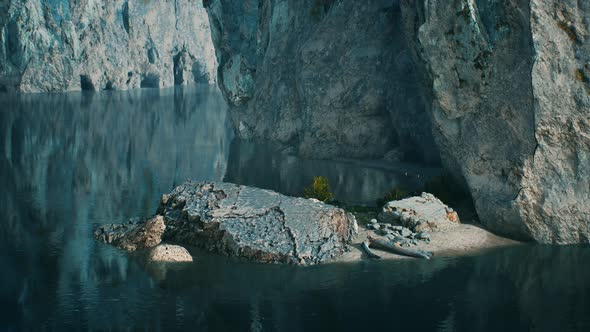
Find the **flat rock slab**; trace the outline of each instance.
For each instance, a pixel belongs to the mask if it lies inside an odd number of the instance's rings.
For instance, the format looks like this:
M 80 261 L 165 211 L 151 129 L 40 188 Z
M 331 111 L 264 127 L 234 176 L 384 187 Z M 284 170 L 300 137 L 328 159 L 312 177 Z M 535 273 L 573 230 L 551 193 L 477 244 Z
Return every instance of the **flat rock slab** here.
M 448 230 L 460 225 L 459 217 L 456 212 L 433 195 L 428 193 L 422 193 L 422 195 L 408 198 L 387 203 L 383 208 L 383 212 L 379 214 L 378 219 L 382 222 L 402 225 L 417 233 L 424 232 L 431 232 Z
M 170 193 L 163 196 L 156 215 L 162 217 L 165 225 L 161 240 L 199 247 L 231 256 L 241 257 L 261 262 L 309 265 L 329 261 L 341 255 L 347 244 L 353 240 L 359 232 L 354 216 L 339 208 L 325 204 L 316 200 L 284 196 L 273 191 L 227 183 L 195 182 L 188 181 L 176 188 Z M 127 236 L 137 234 L 145 234 L 145 227 L 139 223 L 131 226 L 111 225 L 103 225 L 95 233 L 97 238 L 106 242 L 115 244 L 128 242 Z M 126 250 L 128 246 L 119 246 Z
M 151 249 L 149 256 L 149 261 L 160 262 L 192 262 L 193 259 L 190 253 L 183 247 L 177 245 L 165 244 L 161 244 Z

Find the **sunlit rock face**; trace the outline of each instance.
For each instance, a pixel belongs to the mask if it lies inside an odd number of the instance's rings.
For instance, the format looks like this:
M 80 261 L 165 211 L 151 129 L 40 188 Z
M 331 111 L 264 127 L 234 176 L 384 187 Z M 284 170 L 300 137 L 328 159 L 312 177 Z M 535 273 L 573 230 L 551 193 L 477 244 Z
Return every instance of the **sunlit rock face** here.
M 200 1 L 183 0 L 167 1 L 121 0 L 106 1 L 84 0 L 74 2 L 61 0 L 13 0 L 0 3 L 0 89 L 27 92 L 126 89 L 144 87 L 159 88 L 193 83 L 195 82 L 215 84 L 217 64 L 207 15 Z
M 230 103 L 232 119 L 240 137 L 252 139 L 267 139 L 284 144 L 294 144 L 301 155 L 325 158 L 341 156 L 350 157 L 380 157 L 393 148 L 401 146 L 408 158 L 433 162 L 439 158 L 432 138 L 427 110 L 431 102 L 427 94 L 422 93 L 421 78 L 414 69 L 413 59 L 405 40 L 399 4 L 392 0 L 366 1 L 345 0 L 341 1 L 299 0 L 281 1 L 265 0 L 244 1 L 213 0 L 205 3 L 212 27 L 213 41 L 218 52 L 219 68 L 219 85 Z
M 542 242 L 565 243 L 588 242 L 590 235 L 590 112 L 590 86 L 587 49 L 590 45 L 588 38 L 590 3 L 577 1 L 531 0 L 499 2 L 490 0 L 441 2 L 437 1 L 419 2 L 404 0 L 402 4 L 406 26 L 414 29 L 413 40 L 415 50 L 429 76 L 435 101 L 432 108 L 434 133 L 446 167 L 465 181 L 471 193 L 480 219 L 489 228 L 499 233 Z

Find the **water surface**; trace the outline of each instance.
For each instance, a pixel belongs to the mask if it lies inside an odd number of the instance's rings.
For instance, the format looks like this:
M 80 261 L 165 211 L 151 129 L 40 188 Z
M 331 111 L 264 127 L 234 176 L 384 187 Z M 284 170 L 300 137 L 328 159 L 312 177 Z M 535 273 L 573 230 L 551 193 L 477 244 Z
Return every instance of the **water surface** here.
M 150 215 L 155 211 L 160 195 L 186 179 L 229 181 L 274 189 L 287 194 L 298 195 L 315 174 L 328 176 L 337 197 L 343 201 L 368 204 L 394 185 L 413 189 L 421 186 L 425 177 L 438 171 L 406 164 L 387 167 L 367 162 L 303 160 L 265 145 L 233 140 L 223 99 L 215 88 L 200 86 L 193 88 L 81 94 L 0 95 L 0 268 L 0 330 L 140 330 L 256 331 L 363 330 L 472 331 L 590 331 L 590 252 L 588 247 L 523 246 L 492 251 L 473 257 L 387 262 L 364 261 L 357 263 L 302 268 L 244 263 L 194 250 L 195 263 L 186 265 L 148 265 L 141 255 L 130 255 L 92 240 L 92 229 L 96 223 L 120 222 L 132 217 Z

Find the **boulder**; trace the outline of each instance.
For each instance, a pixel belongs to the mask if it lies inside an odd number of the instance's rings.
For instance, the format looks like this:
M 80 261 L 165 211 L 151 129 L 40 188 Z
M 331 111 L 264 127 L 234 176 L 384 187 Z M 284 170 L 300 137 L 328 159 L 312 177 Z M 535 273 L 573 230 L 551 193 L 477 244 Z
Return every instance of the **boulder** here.
M 153 218 L 141 220 L 136 219 L 124 224 L 111 224 L 103 225 L 96 229 L 94 234 L 97 239 L 128 251 L 134 251 L 139 249 L 150 248 L 159 244 L 162 240 L 162 236 L 166 228 L 163 217 L 161 216 L 154 216 Z
M 383 222 L 396 222 L 410 229 L 400 228 L 401 236 L 409 236 L 410 231 L 419 233 L 422 232 L 441 231 L 453 228 L 460 224 L 459 216 L 454 210 L 443 203 L 433 195 L 428 193 L 422 193 L 422 195 L 408 198 L 396 201 L 392 201 L 388 203 L 383 207 L 383 211 L 379 214 L 379 219 Z
M 151 249 L 149 256 L 149 261 L 162 262 L 191 262 L 194 260 L 190 254 L 184 247 L 176 245 L 166 244 L 161 244 Z
M 285 196 L 273 191 L 227 183 L 195 182 L 188 181 L 163 197 L 156 217 L 149 220 L 163 220 L 165 227 L 163 234 L 153 233 L 164 240 L 199 247 L 230 256 L 240 257 L 259 262 L 296 264 L 307 265 L 325 262 L 342 254 L 347 243 L 351 242 L 358 233 L 358 228 L 354 216 L 340 209 L 315 200 Z M 147 222 L 130 224 L 101 226 L 95 233 L 98 239 L 114 244 L 126 250 L 134 250 L 140 246 L 117 245 L 123 243 L 135 243 L 136 233 L 145 235 L 150 228 Z M 156 246 L 161 241 L 153 241 Z

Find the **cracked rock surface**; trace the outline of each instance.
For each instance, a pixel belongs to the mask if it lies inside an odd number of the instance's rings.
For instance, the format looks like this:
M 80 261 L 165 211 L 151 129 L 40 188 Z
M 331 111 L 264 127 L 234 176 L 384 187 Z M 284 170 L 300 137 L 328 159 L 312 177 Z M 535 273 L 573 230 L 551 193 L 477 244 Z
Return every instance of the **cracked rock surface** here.
M 131 220 L 127 223 L 123 224 L 109 224 L 99 227 L 94 233 L 96 238 L 125 250 L 130 251 L 134 251 L 140 249 L 151 248 L 161 243 L 163 233 L 166 228 L 164 220 L 161 216 L 156 216 L 152 218 L 143 220 L 137 219 Z
M 422 193 L 421 196 L 416 196 L 387 203 L 383 208 L 383 212 L 379 214 L 379 220 L 385 223 L 399 224 L 408 228 L 416 233 L 425 232 L 441 231 L 451 229 L 459 225 L 460 221 L 457 213 L 433 195 L 428 193 Z
M 351 242 L 357 234 L 358 230 L 355 218 L 343 210 L 315 200 L 285 196 L 272 191 L 227 183 L 195 182 L 189 181 L 174 189 L 171 193 L 164 195 L 156 218 L 163 218 L 166 228 L 160 239 L 167 241 L 204 248 L 208 250 L 260 262 L 308 265 L 325 262 L 341 255 L 347 243 Z M 110 238 L 125 239 L 130 232 L 120 226 L 108 225 L 100 228 L 111 230 Z M 98 238 L 109 243 L 115 243 L 101 233 L 97 231 Z M 116 233 L 121 228 L 123 233 Z

